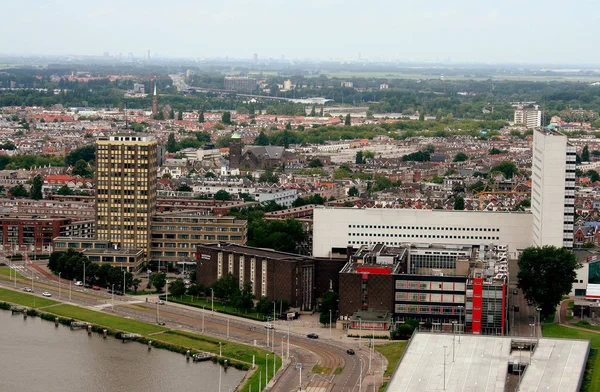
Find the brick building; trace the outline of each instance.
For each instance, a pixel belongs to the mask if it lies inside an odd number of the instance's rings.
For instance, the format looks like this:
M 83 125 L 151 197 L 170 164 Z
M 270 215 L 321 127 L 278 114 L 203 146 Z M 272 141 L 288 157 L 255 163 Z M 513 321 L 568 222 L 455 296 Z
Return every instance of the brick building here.
M 303 310 L 314 310 L 318 299 L 331 288 L 334 292 L 338 290 L 338 273 L 347 260 L 343 259 L 317 259 L 294 254 L 239 245 L 224 243 L 214 243 L 197 246 L 197 283 L 209 286 L 222 277 L 231 274 L 239 280 L 241 286 L 247 282 L 251 282 L 253 293 L 256 298 L 266 297 L 272 300 L 287 300 L 293 308 L 299 308 Z
M 53 239 L 61 235 L 61 228 L 69 225 L 73 222 L 71 218 L 59 218 L 39 217 L 34 215 L 24 216 L 20 215 L 5 215 L 0 218 L 0 243 L 3 249 L 17 252 L 22 251 L 26 251 L 30 252 L 34 251 L 51 251 L 53 244 Z

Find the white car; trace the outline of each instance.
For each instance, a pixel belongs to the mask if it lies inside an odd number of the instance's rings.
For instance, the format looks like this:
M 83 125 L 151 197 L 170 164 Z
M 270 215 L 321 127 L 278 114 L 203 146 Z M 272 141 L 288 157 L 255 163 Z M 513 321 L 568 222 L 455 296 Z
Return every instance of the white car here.
M 156 303 L 160 305 L 164 305 L 165 302 L 162 300 L 158 300 Z
M 52 296 L 51 293 L 47 292 L 43 292 L 42 295 L 46 297 L 50 297 Z
M 76 281 L 75 284 L 77 286 L 83 286 L 83 282 L 81 281 Z
M 25 287 L 24 286 L 23 291 L 28 292 L 33 292 L 33 290 L 29 287 Z

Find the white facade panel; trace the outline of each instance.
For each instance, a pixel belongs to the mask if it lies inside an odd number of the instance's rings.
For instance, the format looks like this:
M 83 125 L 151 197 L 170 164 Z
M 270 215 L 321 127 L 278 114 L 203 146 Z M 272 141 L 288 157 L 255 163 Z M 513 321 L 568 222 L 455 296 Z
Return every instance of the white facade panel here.
M 314 213 L 313 238 L 313 257 L 329 257 L 332 248 L 358 247 L 362 245 L 381 243 L 393 246 L 412 243 L 438 243 L 462 245 L 499 244 L 507 244 L 509 252 L 513 255 L 518 251 L 532 245 L 532 233 L 533 215 L 528 213 L 432 210 L 383 209 L 328 208 L 315 208 Z

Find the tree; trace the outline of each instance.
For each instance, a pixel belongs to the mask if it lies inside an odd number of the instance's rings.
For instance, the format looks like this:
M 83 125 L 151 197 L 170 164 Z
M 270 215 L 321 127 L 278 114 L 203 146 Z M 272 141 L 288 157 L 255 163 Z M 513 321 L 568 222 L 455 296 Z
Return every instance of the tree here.
M 364 162 L 363 155 L 362 151 L 358 151 L 356 154 L 355 161 L 356 164 L 363 164 Z
M 166 274 L 164 273 L 159 273 L 161 272 L 153 274 L 150 280 L 151 285 L 155 287 L 156 291 L 159 293 L 161 293 L 166 284 Z
M 225 124 L 231 124 L 231 112 L 227 111 L 225 111 L 222 116 L 222 123 Z
M 592 183 L 595 183 L 596 181 L 600 181 L 600 174 L 596 171 L 592 169 L 589 170 L 585 172 L 585 174 L 589 178 Z
M 181 192 L 191 192 L 194 190 L 186 183 L 181 183 L 178 188 L 178 191 Z
M 311 117 L 315 117 L 316 115 L 315 105 L 313 105 L 311 111 L 309 115 Z
M 30 190 L 30 198 L 35 200 L 39 200 L 43 198 L 42 191 L 43 181 L 40 175 L 36 175 L 33 180 L 32 183 Z
M 75 165 L 77 161 L 82 160 L 87 161 L 85 162 L 90 162 L 95 160 L 95 147 L 92 143 L 92 145 L 88 145 L 77 149 L 70 152 L 65 158 L 65 165 L 71 166 Z
M 231 274 L 227 274 L 227 275 L 218 280 L 213 283 L 211 287 L 214 291 L 214 295 L 224 301 L 230 299 L 231 297 L 239 288 L 237 279 Z
M 461 152 L 461 153 L 456 154 L 453 161 L 456 162 L 462 162 L 468 160 L 468 156 L 464 153 Z
M 269 315 L 272 310 L 273 306 L 272 304 L 273 302 L 266 297 L 262 296 L 256 305 L 256 312 L 265 315 Z
M 88 163 L 82 159 L 81 159 L 76 162 L 76 163 L 72 170 L 72 174 L 74 175 L 78 175 L 83 177 L 87 177 L 91 174 L 88 168 Z
M 359 195 L 359 192 L 355 185 L 349 188 L 348 192 L 348 196 L 354 197 Z
M 265 131 L 261 131 L 257 137 L 255 139 L 253 143 L 255 145 L 265 146 L 269 145 L 269 140 L 268 136 L 263 132 Z
M 491 172 L 501 172 L 504 176 L 504 177 L 508 179 L 513 177 L 514 175 L 518 174 L 518 170 L 516 166 L 513 162 L 507 161 L 506 161 L 494 166 L 491 170 Z
M 232 295 L 232 304 L 235 308 L 244 310 L 248 310 L 252 308 L 254 304 L 255 295 L 252 292 L 252 286 L 250 282 L 245 282 L 241 290 L 239 290 Z
M 64 185 L 58 189 L 56 193 L 59 195 L 65 195 L 65 196 L 74 194 L 73 190 L 66 185 Z
M 259 177 L 259 182 L 263 182 L 272 183 L 274 184 L 279 182 L 279 180 L 278 176 L 274 174 L 272 170 L 268 170 Z
M 140 279 L 136 278 L 132 280 L 132 284 L 135 293 L 137 293 L 139 286 L 142 282 Z
M 204 111 L 201 111 L 199 115 L 199 121 L 200 123 L 204 123 L 205 121 Z
M 21 197 L 28 197 L 29 194 L 28 193 L 24 186 L 20 184 L 11 188 L 10 189 L 10 194 L 14 197 L 20 198 Z
M 186 290 L 185 284 L 183 280 L 184 279 L 178 278 L 169 283 L 169 291 L 171 295 L 176 296 L 181 296 L 185 294 Z
M 175 139 L 175 136 L 173 132 L 171 132 L 168 137 L 166 148 L 167 152 L 173 153 L 177 151 L 177 147 Z
M 331 322 L 335 321 L 337 317 L 338 305 L 339 304 L 338 297 L 338 293 L 331 291 L 327 291 L 323 296 L 321 303 L 319 304 L 320 320 L 321 324 L 329 324 L 330 320 L 330 310 L 331 312 Z
M 489 154 L 492 155 L 506 154 L 507 152 L 506 150 L 502 150 L 495 147 L 494 147 L 489 150 Z
M 169 113 L 169 119 L 174 119 L 175 117 L 174 109 L 171 109 Z
M 313 168 L 318 168 L 323 167 L 323 164 L 321 160 L 319 159 L 315 159 L 310 161 L 309 162 L 308 167 Z
M 232 199 L 232 198 L 231 194 L 224 190 L 220 190 L 215 193 L 214 198 L 216 200 L 227 201 Z
M 590 155 L 588 147 L 588 145 L 585 145 L 582 151 L 581 158 L 582 161 L 585 162 L 589 162 L 590 160 Z
M 582 267 L 574 253 L 565 248 L 559 248 L 552 246 L 529 247 L 522 252 L 518 260 L 519 272 L 517 276 L 517 286 L 522 289 L 526 298 L 541 308 L 542 315 L 548 315 L 554 312 L 556 307 L 560 302 L 563 296 L 568 295 L 577 276 L 576 270 Z
M 351 117 L 349 113 L 348 113 L 345 118 L 345 120 L 344 125 L 347 126 L 351 126 Z
M 465 202 L 463 197 L 459 196 L 455 198 L 454 205 L 454 210 L 464 210 L 465 208 Z
M 183 120 L 183 114 L 181 110 L 178 112 L 177 120 Z

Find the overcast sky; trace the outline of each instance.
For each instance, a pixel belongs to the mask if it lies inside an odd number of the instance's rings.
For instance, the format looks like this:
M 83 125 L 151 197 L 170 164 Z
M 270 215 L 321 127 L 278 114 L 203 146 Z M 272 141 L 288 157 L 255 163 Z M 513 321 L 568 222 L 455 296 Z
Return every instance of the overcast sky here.
M 537 63 L 600 64 L 598 41 L 600 34 L 600 2 L 596 0 L 175 0 L 168 1 L 145 0 L 0 0 L 1 21 L 0 26 L 0 54 L 82 54 L 101 55 L 107 51 L 111 55 L 132 53 L 136 56 L 146 56 L 147 50 L 164 57 L 212 58 L 219 57 L 251 58 L 256 52 L 260 59 L 271 58 L 357 59 L 360 53 L 363 59 L 390 59 L 412 61 L 450 60 L 454 62 Z

